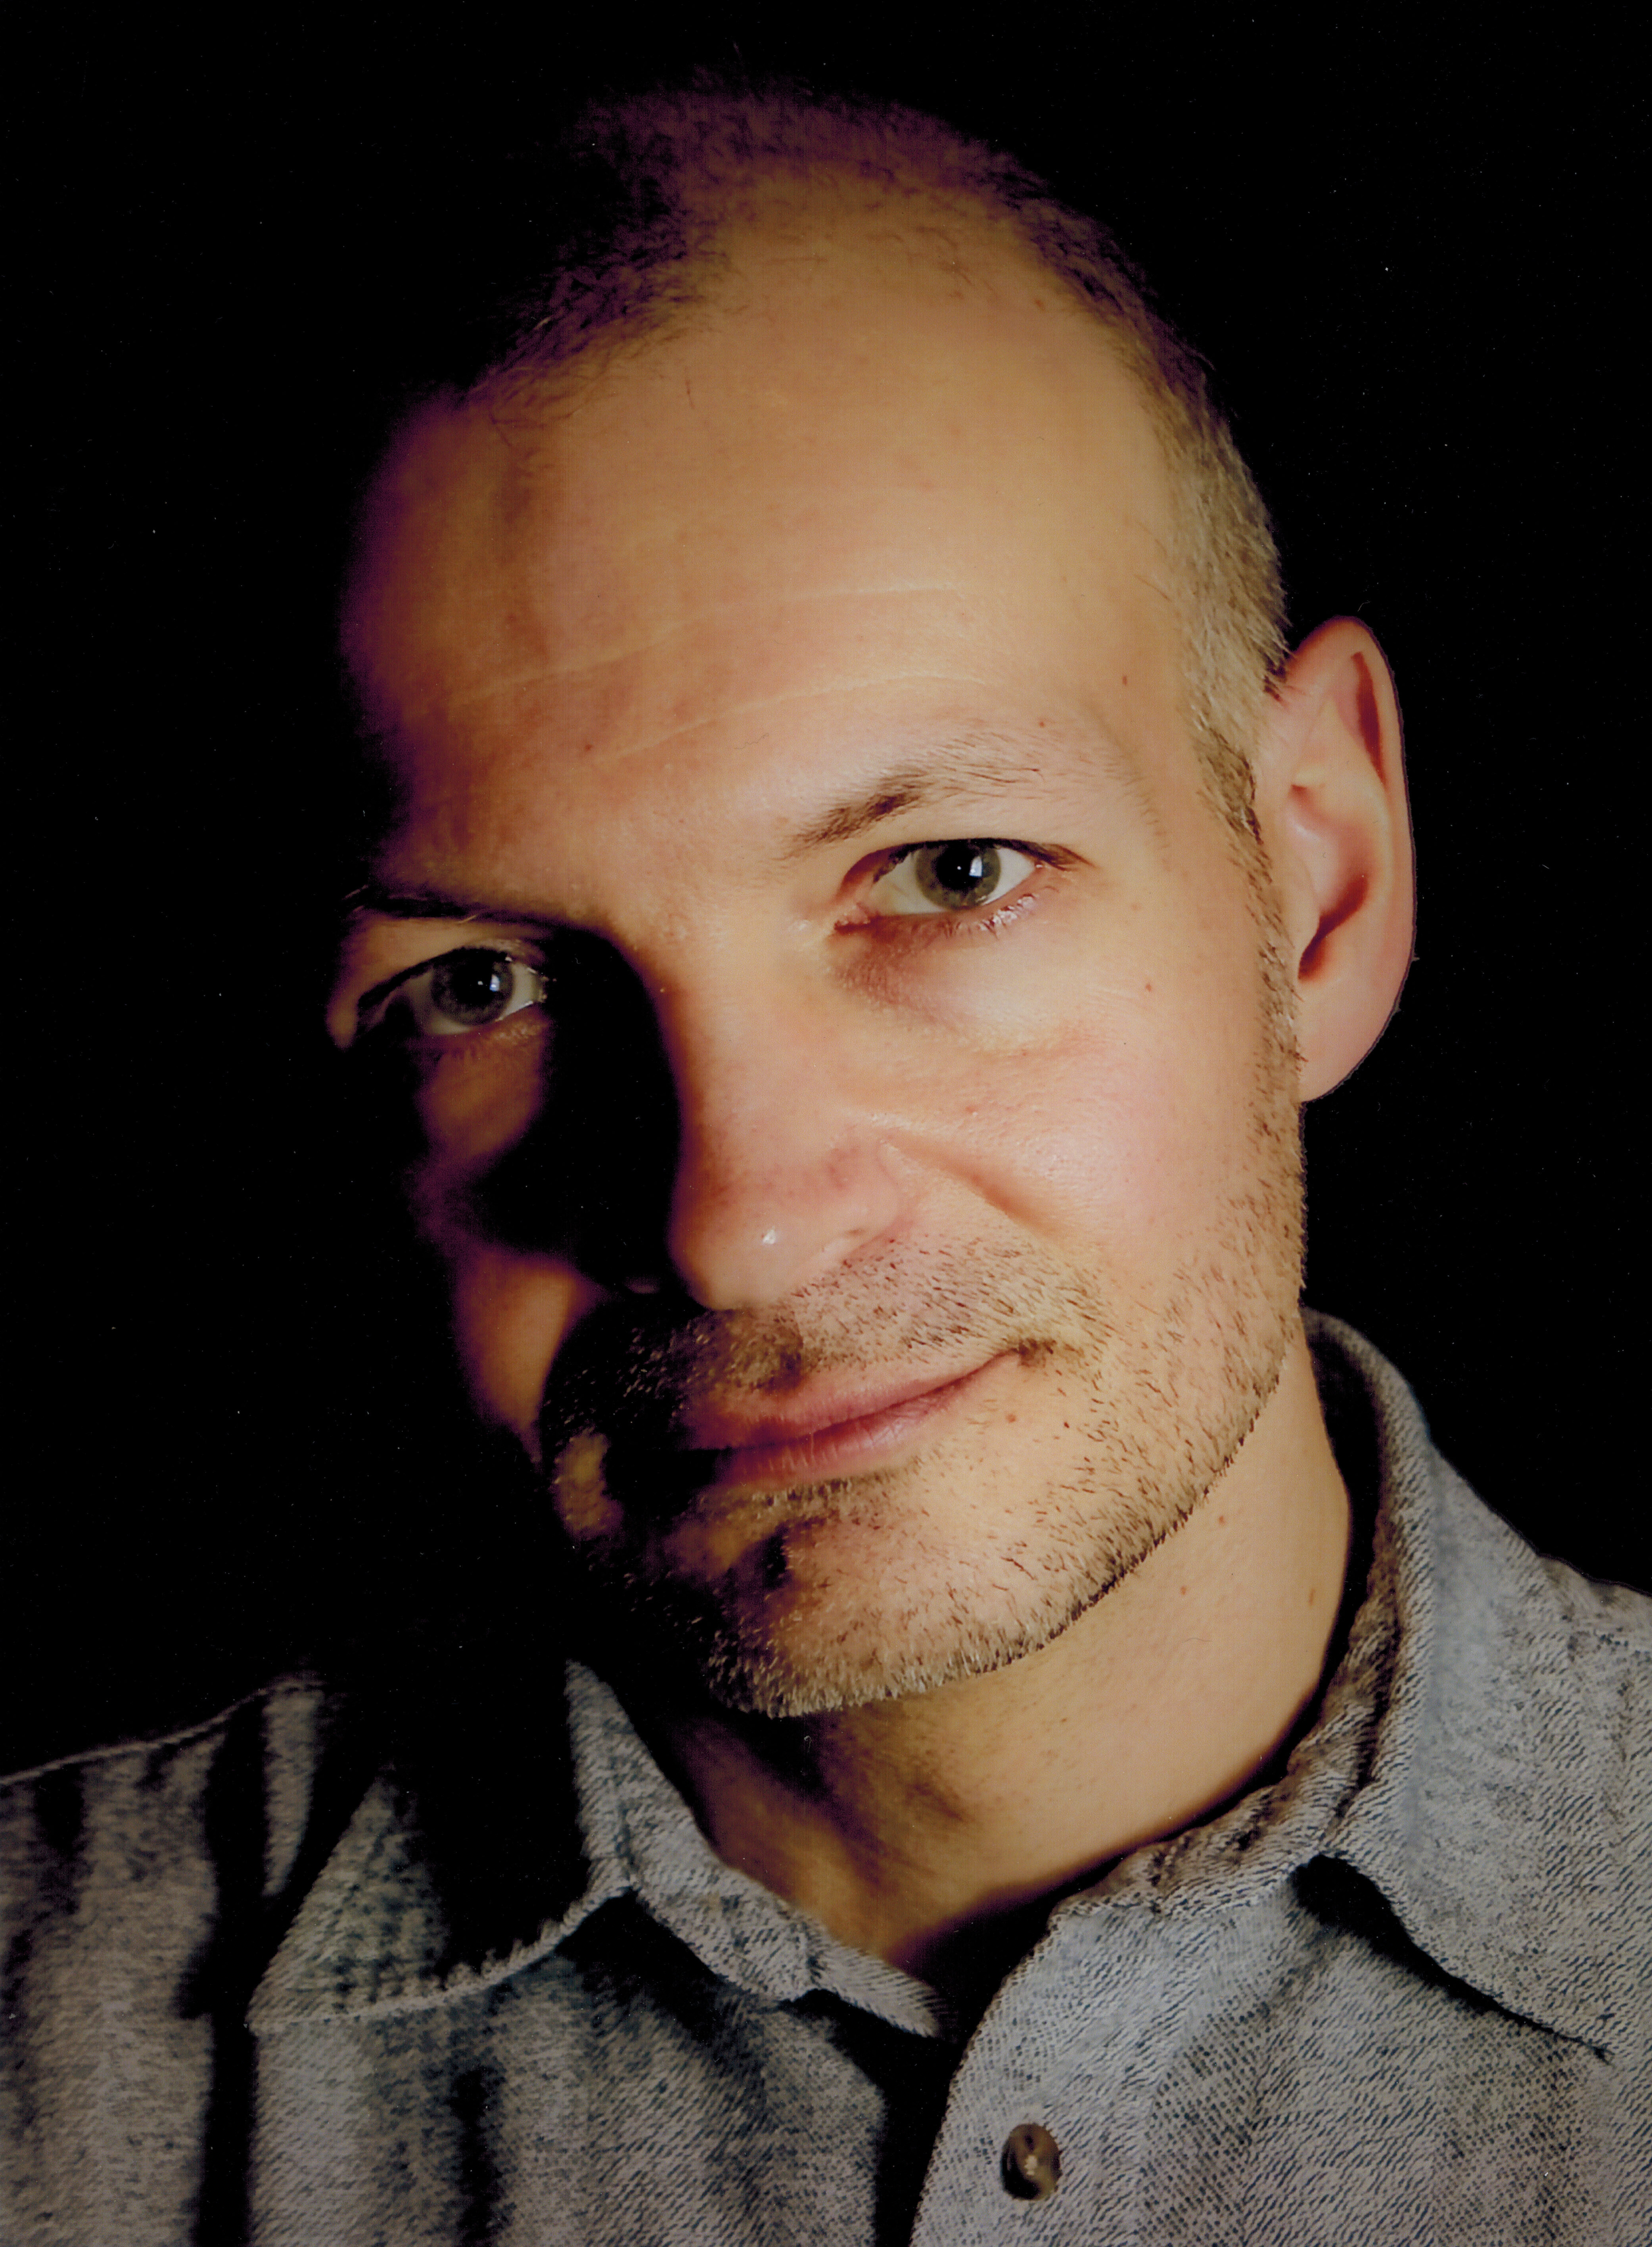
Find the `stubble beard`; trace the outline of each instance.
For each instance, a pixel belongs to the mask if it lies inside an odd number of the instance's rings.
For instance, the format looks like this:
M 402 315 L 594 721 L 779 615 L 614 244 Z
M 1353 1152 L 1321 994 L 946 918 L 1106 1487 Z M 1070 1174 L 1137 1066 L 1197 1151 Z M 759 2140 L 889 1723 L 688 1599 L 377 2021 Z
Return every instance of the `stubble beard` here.
M 1288 979 L 1271 924 L 1262 946 L 1263 1045 L 1250 1091 L 1246 1173 L 1212 1211 L 1200 1246 L 1152 1305 L 1124 1304 L 1093 1275 L 1016 1238 L 912 1246 L 841 1271 L 772 1310 L 639 1322 L 633 1310 L 594 1315 L 552 1371 L 543 1421 L 543 1458 L 595 1650 L 698 1687 L 720 1708 L 785 1719 L 919 1694 L 1002 1668 L 1046 1647 L 1130 1574 L 1192 1514 L 1236 1456 L 1273 1391 L 1298 1321 L 1302 1253 L 1301 1165 Z M 713 1393 L 782 1391 L 812 1376 L 906 1363 L 956 1367 L 1014 1353 L 1036 1387 L 1032 1431 L 1014 1469 L 980 1460 L 980 1422 L 968 1417 L 905 1465 L 740 1499 L 736 1558 L 712 1571 L 682 1566 L 685 1526 L 730 1517 L 728 1494 L 707 1488 L 709 1463 L 675 1448 L 672 1431 L 685 1407 Z M 809 1567 L 811 1526 L 866 1532 L 879 1556 L 871 1570 Z

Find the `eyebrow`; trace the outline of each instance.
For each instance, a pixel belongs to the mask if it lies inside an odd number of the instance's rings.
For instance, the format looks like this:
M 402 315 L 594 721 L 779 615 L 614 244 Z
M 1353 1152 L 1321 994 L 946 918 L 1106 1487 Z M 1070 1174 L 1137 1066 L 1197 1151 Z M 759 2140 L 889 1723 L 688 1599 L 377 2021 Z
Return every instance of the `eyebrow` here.
M 497 903 L 462 898 L 419 884 L 393 887 L 371 880 L 355 886 L 340 900 L 345 916 L 369 912 L 399 919 L 470 920 L 507 920 L 549 927 L 558 925 L 551 916 L 501 907 Z
M 897 768 L 881 776 L 866 789 L 839 801 L 792 835 L 782 847 L 782 857 L 792 862 L 817 850 L 854 839 L 891 818 L 950 802 L 959 796 L 986 798 L 1014 794 L 1046 779 L 1045 767 L 1021 757 L 982 756 L 983 736 L 951 746 L 943 762 Z
M 999 737 L 979 734 L 948 744 L 940 762 L 893 768 L 853 795 L 839 800 L 777 843 L 782 863 L 793 864 L 819 850 L 852 840 L 892 818 L 966 797 L 986 799 L 1015 794 L 1048 779 L 1045 766 L 1025 756 L 1025 743 L 1005 740 L 998 755 Z M 494 900 L 464 898 L 418 884 L 392 886 L 370 880 L 353 888 L 342 901 L 345 913 L 372 912 L 402 920 L 504 920 L 550 930 L 566 925 L 553 915 L 518 909 Z M 1132 786 L 1135 781 L 1116 744 L 1103 738 L 1096 746 L 1101 760 Z

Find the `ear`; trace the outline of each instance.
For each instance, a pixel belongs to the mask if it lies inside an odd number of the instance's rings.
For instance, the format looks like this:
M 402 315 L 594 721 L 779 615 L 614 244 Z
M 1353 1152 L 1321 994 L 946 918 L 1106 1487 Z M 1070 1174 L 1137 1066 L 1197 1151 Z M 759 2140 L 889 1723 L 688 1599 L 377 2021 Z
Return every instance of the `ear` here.
M 1372 632 L 1356 619 L 1343 618 L 1321 625 L 1298 648 L 1268 708 L 1258 762 L 1257 813 L 1279 888 L 1284 923 L 1295 963 L 1301 1098 L 1314 1098 L 1342 1080 L 1376 1044 L 1397 1001 L 1411 958 L 1414 926 L 1413 860 L 1399 709 L 1388 666 Z

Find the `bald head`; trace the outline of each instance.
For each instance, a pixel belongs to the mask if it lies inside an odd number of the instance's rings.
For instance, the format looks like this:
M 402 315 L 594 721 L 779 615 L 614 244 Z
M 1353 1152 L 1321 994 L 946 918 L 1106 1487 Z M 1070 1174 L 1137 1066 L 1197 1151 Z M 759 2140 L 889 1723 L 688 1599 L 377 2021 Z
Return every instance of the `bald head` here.
M 1192 356 L 1152 309 L 1109 234 L 1007 157 L 924 115 L 887 106 L 702 85 L 591 108 L 568 136 L 563 165 L 545 191 L 560 236 L 529 286 L 507 290 L 486 352 L 446 401 L 470 400 L 505 428 L 584 398 L 607 370 L 738 310 L 789 266 L 800 292 L 829 301 L 823 243 L 877 266 L 885 286 L 991 297 L 1010 283 L 1082 321 L 1135 386 L 1168 483 L 1162 576 L 1174 605 L 1180 640 L 1180 695 L 1213 802 L 1247 841 L 1252 830 L 1250 756 L 1266 691 L 1283 663 L 1283 614 L 1276 559 L 1264 511 Z M 1028 393 L 1002 401 L 1007 410 L 1034 413 L 1039 401 Z
M 852 181 L 785 185 L 722 229 L 713 284 L 633 350 L 613 339 L 562 369 L 435 405 L 408 428 L 380 480 L 347 621 L 352 663 L 374 726 L 419 770 L 428 747 L 450 791 L 461 743 L 577 733 L 598 761 L 661 753 L 709 710 L 761 712 L 768 693 L 830 693 L 847 665 L 858 691 L 935 676 L 945 647 L 963 655 L 1024 612 L 1073 640 L 1072 676 L 1087 677 L 1102 730 L 1123 741 L 1143 708 L 1175 708 L 1178 658 L 1174 498 L 1152 418 L 1112 342 L 1013 237 L 886 200 Z M 1014 589 L 998 611 L 976 605 L 975 587 Z

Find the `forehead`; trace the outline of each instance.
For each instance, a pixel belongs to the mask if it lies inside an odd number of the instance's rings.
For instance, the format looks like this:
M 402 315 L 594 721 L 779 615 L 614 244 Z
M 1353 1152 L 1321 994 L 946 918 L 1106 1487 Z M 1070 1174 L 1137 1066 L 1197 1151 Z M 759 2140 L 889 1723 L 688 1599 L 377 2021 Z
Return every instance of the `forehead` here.
M 552 779 L 563 802 L 597 790 L 607 805 L 689 771 L 761 784 L 794 761 L 883 755 L 931 729 L 1015 727 L 1038 708 L 1098 725 L 1116 741 L 1164 725 L 1177 700 L 1168 479 L 1150 416 L 1102 329 L 1030 261 L 985 239 L 968 242 L 967 271 L 948 258 L 945 228 L 802 203 L 727 232 L 716 290 L 672 332 L 595 358 L 555 389 L 432 409 L 404 434 L 379 481 L 346 614 L 346 645 L 368 712 L 406 778 L 412 824 L 510 819 Z

